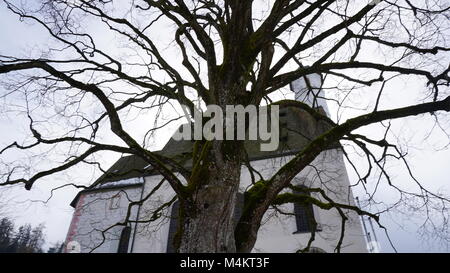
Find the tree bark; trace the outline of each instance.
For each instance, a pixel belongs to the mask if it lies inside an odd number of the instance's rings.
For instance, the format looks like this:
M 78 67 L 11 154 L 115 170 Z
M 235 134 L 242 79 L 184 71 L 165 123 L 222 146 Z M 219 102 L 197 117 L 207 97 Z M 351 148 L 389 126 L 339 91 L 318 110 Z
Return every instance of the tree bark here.
M 180 211 L 180 224 L 178 232 L 180 237 L 179 242 L 179 252 L 184 253 L 204 253 L 213 252 L 217 253 L 236 252 L 234 236 L 234 220 L 233 218 L 240 181 L 241 167 L 241 162 L 237 147 L 235 141 L 212 141 L 211 147 L 206 156 L 198 158 L 196 166 L 194 166 L 192 176 L 189 182 L 188 187 L 190 197 L 186 201 L 181 202 Z M 208 149 L 205 144 L 201 150 Z

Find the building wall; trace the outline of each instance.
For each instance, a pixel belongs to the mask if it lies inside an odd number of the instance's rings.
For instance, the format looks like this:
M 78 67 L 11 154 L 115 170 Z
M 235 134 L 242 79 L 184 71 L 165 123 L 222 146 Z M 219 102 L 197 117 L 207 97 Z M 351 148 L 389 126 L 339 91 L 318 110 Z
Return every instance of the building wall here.
M 140 198 L 141 187 L 118 190 L 101 190 L 94 192 L 86 193 L 81 195 L 74 212 L 72 220 L 66 240 L 66 245 L 72 241 L 79 245 L 82 253 L 91 252 L 112 253 L 116 253 L 118 249 L 119 239 L 123 226 L 119 226 L 111 227 L 117 223 L 123 222 L 126 217 L 128 208 L 129 200 L 136 201 Z M 137 206 L 131 210 L 131 219 L 136 219 Z M 107 229 L 109 230 L 101 232 Z
M 163 210 L 159 219 L 146 223 L 138 224 L 134 249 L 133 248 L 133 253 L 165 253 L 166 251 L 170 220 L 171 212 L 171 207 L 170 207 Z M 155 192 L 149 200 L 145 202 L 141 208 L 139 219 L 143 221 L 147 221 L 152 218 L 153 214 L 156 209 L 169 202 L 174 198 L 175 194 L 167 182 L 163 182 L 159 190 Z M 157 175 L 153 176 L 145 177 L 145 183 L 144 198 L 154 190 L 163 179 L 161 175 Z M 182 179 L 180 175 L 178 179 Z
M 293 184 L 306 186 L 312 188 L 323 188 L 327 195 L 337 202 L 354 205 L 354 201 L 341 152 L 335 149 L 326 151 L 320 154 L 313 163 L 311 167 L 307 167 L 294 179 Z M 307 233 L 293 234 L 297 230 L 295 217 L 288 215 L 284 215 L 271 208 L 265 214 L 262 225 L 259 231 L 253 252 L 286 252 L 291 253 L 303 248 L 307 245 L 311 234 Z M 337 210 L 324 210 L 314 206 L 314 217 L 323 230 L 316 233 L 312 246 L 320 248 L 327 252 L 334 252 L 340 237 L 341 227 L 341 217 Z M 364 235 L 359 216 L 355 213 L 346 212 L 348 220 L 345 226 L 345 236 L 341 248 L 341 252 L 367 252 Z M 292 157 L 284 157 L 257 161 L 252 163 L 253 167 L 261 172 L 263 178 L 268 178 L 273 174 Z M 245 189 L 251 182 L 250 174 L 247 169 L 243 169 L 241 191 Z M 294 204 L 286 204 L 278 207 L 283 212 L 294 213 Z M 312 193 L 311 196 L 327 203 L 320 195 Z
M 146 198 L 155 188 L 159 187 L 157 191 L 144 203 L 139 211 L 139 220 L 147 222 L 137 224 L 137 229 L 132 223 L 132 235 L 130 241 L 129 252 L 142 253 L 157 253 L 166 252 L 171 210 L 167 208 L 163 209 L 159 218 L 153 221 L 149 221 L 157 208 L 170 201 L 175 195 L 166 181 L 161 184 L 162 176 L 156 175 L 145 178 L 144 188 L 135 188 L 122 191 L 121 196 L 127 194 L 129 199 L 135 201 L 139 200 L 142 191 L 142 197 Z M 127 198 L 121 198 L 120 208 L 116 209 L 109 208 L 111 199 L 118 191 L 107 191 L 85 194 L 80 198 L 68 236 L 68 240 L 76 240 L 80 242 L 82 252 L 89 252 L 102 241 L 102 234 L 98 230 L 102 230 L 116 223 L 124 220 L 128 205 Z M 294 184 L 310 187 L 319 187 L 325 190 L 326 194 L 338 202 L 349 204 L 354 203 L 341 151 L 336 149 L 323 152 L 318 156 L 311 166 L 302 171 L 294 180 Z M 296 227 L 295 217 L 291 215 L 284 215 L 272 208 L 267 211 L 264 217 L 253 252 L 294 252 L 305 247 L 310 237 L 310 233 L 294 234 Z M 341 229 L 341 217 L 336 210 L 324 210 L 314 207 L 314 214 L 316 221 L 322 226 L 322 231 L 318 232 L 312 246 L 320 248 L 327 252 L 333 252 L 338 242 Z M 358 214 L 346 212 L 348 219 L 345 228 L 346 232 L 342 246 L 341 252 L 367 252 L 364 236 Z M 282 157 L 255 161 L 250 164 L 266 179 L 270 177 L 292 157 Z M 115 227 L 105 234 L 106 238 L 105 242 L 93 252 L 117 252 L 118 241 L 122 227 Z M 242 172 L 240 189 L 242 193 L 252 182 L 248 169 L 243 167 Z M 286 204 L 278 207 L 281 211 L 288 213 L 294 213 L 294 204 Z M 136 219 L 138 208 L 134 206 L 131 219 Z M 316 198 L 326 202 L 321 196 L 311 194 Z M 133 236 L 136 237 L 132 246 Z

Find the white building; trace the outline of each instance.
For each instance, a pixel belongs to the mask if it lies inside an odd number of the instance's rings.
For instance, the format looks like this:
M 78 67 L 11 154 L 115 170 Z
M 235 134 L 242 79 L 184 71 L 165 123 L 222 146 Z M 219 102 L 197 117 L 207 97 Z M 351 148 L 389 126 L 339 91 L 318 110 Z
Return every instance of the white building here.
M 75 210 L 66 240 L 68 251 L 74 250 L 84 252 L 103 252 L 156 253 L 173 252 L 172 239 L 177 227 L 177 203 L 173 201 L 170 206 L 158 210 L 162 205 L 174 200 L 175 195 L 168 183 L 164 183 L 162 176 L 152 171 L 152 167 L 136 156 L 128 156 L 120 159 L 88 189 L 81 191 L 71 203 Z M 317 224 L 315 239 L 312 243 L 314 251 L 334 252 L 340 237 L 342 218 L 336 210 L 323 210 L 316 207 L 306 207 L 290 203 L 269 209 L 264 217 L 253 252 L 295 252 L 305 247 L 311 235 L 311 220 L 306 215 L 312 216 Z M 287 107 L 280 109 L 280 144 L 277 150 L 272 152 L 260 152 L 258 142 L 246 141 L 246 147 L 252 167 L 258 171 L 264 178 L 269 178 L 273 174 L 297 152 L 307 145 L 310 139 L 321 134 L 326 128 L 326 124 L 317 121 L 307 113 L 297 108 Z M 297 175 L 292 184 L 307 187 L 320 187 L 337 202 L 355 205 L 345 167 L 341 148 L 337 144 L 320 154 L 310 166 Z M 352 212 L 346 212 L 348 219 L 345 228 L 345 235 L 341 252 L 367 252 L 363 229 L 358 215 Z M 188 167 L 191 162 L 187 159 L 191 153 L 192 141 L 176 141 L 171 139 L 159 153 L 178 160 Z M 297 92 L 295 97 L 327 112 L 325 99 L 313 100 L 304 93 L 305 80 L 297 80 L 290 87 Z M 240 191 L 244 192 L 252 181 L 249 171 L 244 165 L 242 169 Z M 127 216 L 131 222 L 125 227 L 121 225 L 113 226 L 118 223 L 123 223 Z M 144 200 L 143 204 L 133 206 L 129 210 L 129 203 Z M 323 201 L 320 195 L 312 196 Z M 240 213 L 239 209 L 236 214 L 237 219 Z M 154 191 L 150 198 L 145 198 Z

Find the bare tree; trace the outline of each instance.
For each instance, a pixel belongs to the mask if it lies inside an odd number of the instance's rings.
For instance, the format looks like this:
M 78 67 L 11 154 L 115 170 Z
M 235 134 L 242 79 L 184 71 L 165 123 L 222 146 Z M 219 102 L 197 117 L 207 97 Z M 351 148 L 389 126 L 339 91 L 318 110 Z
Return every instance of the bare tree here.
M 388 137 L 391 127 L 386 125 L 387 121 L 413 116 L 431 114 L 438 128 L 448 133 L 448 116 L 446 112 L 450 111 L 448 45 L 450 9 L 446 0 L 413 1 L 409 0 L 369 1 L 337 0 L 280 0 L 276 1 L 200 0 L 191 1 L 173 0 L 133 0 L 126 4 L 114 1 L 44 0 L 37 4 L 20 5 L 4 0 L 7 8 L 23 20 L 41 25 L 52 39 L 51 47 L 37 57 L 0 56 L 0 71 L 6 92 L 1 96 L 12 101 L 9 107 L 25 114 L 29 122 L 29 133 L 33 140 L 17 141 L 3 148 L 1 154 L 14 150 L 51 153 L 61 147 L 69 147 L 65 158 L 60 155 L 54 159 L 60 163 L 45 170 L 35 170 L 22 162 L 2 162 L 1 185 L 23 184 L 28 191 L 38 181 L 83 164 L 93 164 L 96 155 L 106 152 L 136 155 L 151 164 L 169 183 L 180 203 L 182 224 L 179 233 L 178 248 L 180 252 L 249 252 L 253 248 L 263 216 L 270 207 L 287 202 L 311 203 L 323 209 L 342 211 L 350 210 L 378 221 L 380 212 L 371 213 L 351 204 L 340 203 L 327 196 L 321 188 L 307 189 L 321 196 L 321 200 L 309 197 L 304 191 L 297 194 L 282 192 L 292 186 L 292 179 L 332 144 L 342 142 L 345 149 L 354 149 L 364 154 L 369 168 L 361 169 L 354 165 L 363 186 L 376 170 L 391 188 L 401 194 L 400 204 L 413 199 L 429 209 L 436 208 L 446 215 L 449 199 L 425 188 L 412 176 L 415 190 L 406 190 L 396 186 L 385 167 L 388 159 L 396 158 L 407 165 L 404 152 Z M 193 155 L 193 169 L 185 169 L 180 162 L 154 153 L 148 149 L 149 141 L 157 129 L 180 119 L 180 115 L 168 119 L 163 113 L 181 110 L 180 105 L 186 105 L 191 115 L 198 106 L 217 105 L 225 111 L 227 105 L 259 105 L 271 102 L 271 96 L 285 89 L 292 81 L 314 73 L 321 73 L 325 79 L 322 88 L 336 92 L 335 98 L 329 97 L 331 103 L 344 107 L 350 95 L 365 89 L 370 102 L 364 114 L 354 116 L 342 122 L 334 120 L 304 103 L 284 99 L 275 103 L 299 108 L 327 125 L 329 130 L 314 139 L 269 179 L 257 181 L 246 191 L 244 210 L 236 228 L 231 225 L 242 167 L 246 162 L 243 141 L 196 141 Z M 388 84 L 395 78 L 411 79 L 424 85 L 424 91 L 413 105 L 385 109 L 386 94 L 397 92 Z M 136 115 L 153 112 L 154 120 L 144 137 L 138 139 L 127 123 Z M 384 137 L 376 139 L 354 131 L 370 124 L 382 124 L 385 132 Z M 124 45 L 121 50 L 111 51 L 101 40 L 99 33 L 113 33 Z M 117 142 L 103 142 L 101 138 L 112 132 Z M 89 26 L 101 24 L 102 28 L 96 35 L 89 31 Z M 376 58 L 367 51 L 379 51 Z M 346 218 L 343 212 L 341 221 L 345 224 Z M 440 226 L 447 226 L 446 217 Z

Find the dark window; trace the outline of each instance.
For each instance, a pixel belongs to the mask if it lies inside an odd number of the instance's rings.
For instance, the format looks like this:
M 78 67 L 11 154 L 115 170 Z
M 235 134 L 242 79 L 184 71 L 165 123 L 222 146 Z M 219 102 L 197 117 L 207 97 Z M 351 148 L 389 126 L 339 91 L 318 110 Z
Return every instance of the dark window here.
M 177 201 L 173 203 L 171 213 L 171 218 L 169 228 L 168 240 L 166 252 L 169 253 L 175 253 L 174 241 L 175 233 L 177 232 L 178 226 L 178 222 L 179 201 Z
M 296 220 L 297 230 L 295 233 L 302 233 L 311 232 L 312 228 L 311 228 L 314 224 L 315 222 L 313 208 L 312 204 L 308 204 L 306 205 L 298 203 L 294 203 L 294 212 Z M 306 192 L 302 191 L 294 191 L 294 194 L 299 194 L 306 195 L 310 196 L 310 194 Z M 305 188 L 306 190 L 306 187 L 302 187 Z
M 236 227 L 237 224 L 242 214 L 244 205 L 244 194 L 242 193 L 238 193 L 237 198 L 237 202 L 234 213 L 234 226 Z
M 179 214 L 178 215 L 179 207 L 179 201 L 176 201 L 172 206 L 171 214 L 171 218 L 169 228 L 168 240 L 166 252 L 169 253 L 175 253 L 174 240 L 175 235 L 177 231 L 179 222 L 178 220 Z M 244 203 L 244 196 L 242 193 L 238 193 L 237 200 L 237 205 L 235 209 L 233 217 L 234 219 L 234 225 L 236 226 L 237 223 L 242 214 L 243 207 Z
M 118 250 L 117 252 L 120 253 L 128 253 L 128 249 L 130 237 L 131 231 L 131 227 L 127 226 L 122 229 L 122 230 L 119 243 Z

